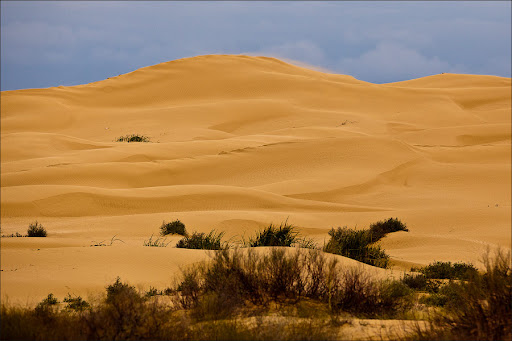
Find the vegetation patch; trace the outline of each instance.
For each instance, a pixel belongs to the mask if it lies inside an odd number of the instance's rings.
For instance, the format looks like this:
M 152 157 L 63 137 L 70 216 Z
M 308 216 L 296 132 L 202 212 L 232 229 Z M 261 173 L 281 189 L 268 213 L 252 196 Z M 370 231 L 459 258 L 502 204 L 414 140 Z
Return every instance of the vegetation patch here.
M 164 221 L 160 227 L 161 235 L 164 236 L 170 234 L 176 234 L 184 236 L 188 236 L 185 225 L 179 220 L 177 220 L 167 223 Z
M 472 264 L 468 263 L 459 262 L 455 263 L 447 262 L 442 262 L 438 261 L 421 268 L 412 268 L 411 271 L 415 271 L 420 272 L 427 278 L 438 279 L 453 279 L 466 280 L 478 273 L 478 271 Z
M 271 224 L 267 227 L 257 233 L 255 237 L 249 238 L 247 241 L 243 239 L 243 244 L 247 247 L 270 246 L 283 246 L 288 247 L 293 246 L 297 246 L 305 248 L 315 248 L 316 246 L 312 239 L 300 238 L 295 226 L 287 223 L 287 221 L 278 226 Z
M 27 230 L 27 236 L 30 237 L 45 237 L 47 236 L 47 232 L 45 228 L 41 224 L 36 221 L 33 223 L 29 224 L 29 226 Z
M 166 300 L 158 300 L 162 292 L 152 287 L 144 294 L 117 278 L 115 282 L 107 286 L 105 298 L 93 304 L 87 304 L 79 297 L 73 298 L 69 295 L 64 300 L 70 307 L 61 308 L 56 297 L 51 294 L 33 309 L 9 306 L 2 301 L 0 313 L 1 339 L 46 340 L 302 340 L 345 340 L 350 338 L 339 325 L 350 323 L 352 316 L 370 318 L 401 318 L 417 306 L 416 295 L 404 281 L 372 279 L 360 268 L 342 268 L 335 259 L 317 250 L 273 248 L 268 253 L 249 248 L 217 250 L 209 262 L 187 268 L 174 289 L 166 289 L 163 293 L 171 296 Z M 447 296 L 446 300 L 427 321 L 419 321 L 416 330 L 401 339 L 410 340 L 512 340 L 511 311 L 512 278 L 510 256 L 497 251 L 495 256 L 486 258 L 484 271 L 465 281 L 450 280 L 452 295 L 443 289 L 438 292 Z M 381 338 L 398 339 L 393 336 L 381 334 Z
M 228 244 L 221 242 L 224 232 L 216 233 L 214 229 L 210 233 L 206 234 L 205 233 L 193 232 L 191 236 L 187 235 L 183 238 L 177 242 L 176 247 L 179 248 L 197 249 L 218 250 L 223 249 L 228 247 Z
M 115 142 L 129 142 L 127 143 L 134 142 L 150 142 L 150 138 L 146 136 L 137 134 L 130 134 L 128 135 L 127 135 L 116 138 Z
M 397 219 L 391 218 L 390 219 L 371 224 L 369 229 L 358 230 L 338 227 L 337 229 L 332 228 L 328 233 L 331 238 L 323 248 L 324 252 L 337 254 L 360 261 L 367 264 L 379 267 L 386 268 L 389 266 L 389 257 L 381 247 L 374 244 L 389 233 L 400 231 L 408 231 L 405 225 Z
M 157 237 L 156 239 L 153 239 L 153 234 L 149 239 L 144 241 L 143 245 L 145 246 L 156 247 L 165 247 L 169 245 L 170 243 L 171 242 L 166 242 L 166 238 Z

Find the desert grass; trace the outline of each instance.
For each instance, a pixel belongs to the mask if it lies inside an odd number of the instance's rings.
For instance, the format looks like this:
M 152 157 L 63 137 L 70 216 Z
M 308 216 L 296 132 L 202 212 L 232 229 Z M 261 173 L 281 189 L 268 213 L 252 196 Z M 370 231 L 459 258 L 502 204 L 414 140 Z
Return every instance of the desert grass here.
M 129 142 L 127 143 L 134 142 L 150 142 L 150 138 L 146 136 L 137 134 L 130 134 L 128 135 L 122 136 L 115 139 L 116 142 Z

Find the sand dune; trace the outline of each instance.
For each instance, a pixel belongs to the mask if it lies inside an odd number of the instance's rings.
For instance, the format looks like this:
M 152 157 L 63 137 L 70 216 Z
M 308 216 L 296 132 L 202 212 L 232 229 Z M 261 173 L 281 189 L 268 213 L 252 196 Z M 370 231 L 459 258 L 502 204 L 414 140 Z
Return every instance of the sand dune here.
M 167 62 L 87 85 L 1 92 L 1 233 L 24 232 L 29 223 L 37 219 L 49 230 L 47 239 L 11 238 L 1 239 L 1 294 L 17 302 L 36 301 L 51 291 L 57 294 L 95 292 L 119 275 L 140 286 L 166 286 L 182 266 L 208 258 L 205 251 L 142 247 L 143 241 L 156 233 L 162 220 L 181 219 L 191 231 L 223 230 L 233 240 L 252 233 L 269 223 L 287 220 L 321 243 L 326 239 L 329 228 L 339 226 L 363 226 L 380 219 L 398 216 L 411 230 L 390 235 L 381 242 L 396 263 L 394 269 L 382 271 L 390 275 L 415 264 L 426 264 L 434 260 L 471 261 L 477 263 L 486 245 L 511 248 L 511 79 L 491 76 L 444 74 L 389 84 L 370 84 L 345 75 L 328 74 L 299 67 L 272 58 L 223 55 L 209 55 Z M 115 143 L 116 138 L 133 132 L 151 137 L 149 143 Z M 94 240 L 109 240 L 114 235 L 123 240 L 108 247 L 90 247 Z

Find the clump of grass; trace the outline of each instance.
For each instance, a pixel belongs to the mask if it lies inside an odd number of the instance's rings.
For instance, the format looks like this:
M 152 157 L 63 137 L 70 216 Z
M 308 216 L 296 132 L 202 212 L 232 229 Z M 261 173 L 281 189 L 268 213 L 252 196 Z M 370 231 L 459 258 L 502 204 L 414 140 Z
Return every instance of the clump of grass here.
M 408 231 L 405 224 L 396 218 L 390 218 L 386 220 L 371 224 L 369 229 L 358 230 L 338 227 L 337 229 L 332 228 L 329 232 L 330 239 L 323 249 L 325 252 L 337 254 L 354 259 L 367 264 L 384 268 L 388 267 L 390 258 L 380 246 L 374 244 L 389 233 L 400 231 Z
M 145 240 L 143 244 L 144 246 L 157 247 L 165 247 L 169 245 L 170 243 L 171 242 L 166 242 L 166 238 L 161 239 L 163 238 L 157 237 L 154 241 L 153 239 L 153 235 L 151 235 L 151 237 L 147 240 Z
M 210 233 L 206 234 L 204 233 L 194 232 L 189 236 L 187 235 L 183 238 L 177 242 L 176 247 L 179 248 L 197 249 L 218 250 L 223 249 L 228 247 L 227 243 L 220 242 L 225 232 L 216 233 L 214 229 Z
M 45 228 L 41 224 L 36 221 L 33 223 L 29 224 L 29 226 L 27 230 L 27 236 L 30 237 L 45 237 L 47 236 L 47 232 Z
M 315 248 L 316 246 L 312 239 L 303 238 L 299 238 L 299 234 L 296 230 L 296 227 L 290 224 L 286 221 L 278 226 L 271 224 L 256 234 L 256 236 L 246 241 L 244 239 L 243 244 L 248 247 L 269 246 L 282 246 L 289 247 L 295 245 L 305 248 Z
M 466 280 L 471 277 L 475 275 L 478 271 L 473 264 L 460 262 L 454 263 L 437 261 L 419 269 L 413 268 L 412 271 L 417 271 L 423 273 L 426 278 L 441 279 L 453 279 Z
M 389 263 L 389 257 L 381 247 L 373 244 L 373 240 L 368 230 L 358 230 L 350 229 L 346 227 L 342 228 L 338 227 L 337 229 L 332 228 L 329 232 L 330 239 L 323 249 L 324 252 L 332 253 L 341 255 L 345 257 L 351 258 L 367 264 L 379 267 L 386 268 Z
M 134 142 L 150 142 L 150 138 L 146 136 L 137 134 L 129 134 L 131 135 L 127 135 L 116 138 L 115 142 L 129 142 L 127 143 Z
M 180 220 L 176 220 L 171 222 L 167 223 L 164 221 L 160 227 L 161 235 L 164 236 L 170 234 L 176 234 L 180 235 L 185 236 L 188 234 L 185 226 Z

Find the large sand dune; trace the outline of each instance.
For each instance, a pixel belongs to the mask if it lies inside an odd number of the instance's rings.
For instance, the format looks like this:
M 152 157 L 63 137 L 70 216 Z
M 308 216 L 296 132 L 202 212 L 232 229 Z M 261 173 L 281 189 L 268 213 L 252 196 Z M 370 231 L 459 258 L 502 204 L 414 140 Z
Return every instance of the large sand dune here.
M 348 76 L 322 73 L 291 65 L 273 58 L 211 55 L 167 62 L 94 83 L 78 86 L 1 92 L 1 234 L 24 233 L 29 223 L 37 219 L 50 232 L 47 238 L 1 238 L 1 295 L 15 301 L 34 302 L 51 292 L 61 297 L 69 292 L 82 295 L 102 288 L 118 275 L 136 285 L 166 287 L 181 267 L 208 257 L 205 251 L 144 247 L 142 242 L 157 232 L 162 220 L 181 219 L 190 231 L 223 230 L 232 241 L 252 234 L 262 226 L 287 220 L 322 244 L 332 226 L 362 227 L 384 218 L 399 217 L 411 230 L 388 235 L 381 243 L 396 263 L 388 275 L 416 264 L 427 264 L 435 260 L 470 261 L 477 264 L 485 246 L 511 248 L 511 79 L 491 76 L 444 74 L 390 84 L 371 84 Z M 151 143 L 113 142 L 117 137 L 133 133 L 150 136 Z M 94 242 L 111 239 L 115 235 L 122 240 L 108 247 L 91 247 Z

